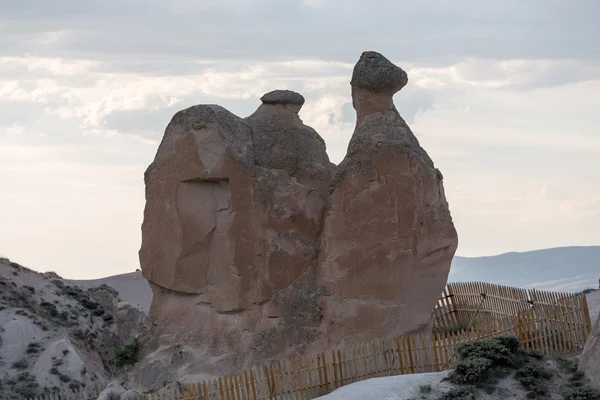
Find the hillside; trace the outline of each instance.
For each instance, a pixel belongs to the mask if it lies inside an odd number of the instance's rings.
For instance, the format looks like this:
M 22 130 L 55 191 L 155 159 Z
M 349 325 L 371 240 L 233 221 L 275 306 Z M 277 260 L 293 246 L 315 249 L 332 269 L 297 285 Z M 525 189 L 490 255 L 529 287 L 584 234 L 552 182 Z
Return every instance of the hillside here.
M 66 283 L 89 289 L 103 285 L 107 285 L 117 291 L 120 299 L 127 302 L 140 307 L 146 313 L 148 312 L 152 298 L 152 293 L 148 281 L 142 277 L 141 270 L 136 272 L 121 274 L 93 280 L 65 280 Z
M 455 256 L 453 260 L 449 280 L 454 282 L 461 281 L 483 281 L 510 286 L 525 287 L 534 287 L 538 289 L 568 292 L 575 292 L 590 288 L 598 288 L 598 280 L 600 276 L 600 246 L 574 247 L 553 248 L 524 252 L 512 252 L 494 256 L 478 257 L 465 257 Z
M 84 388 L 105 386 L 115 375 L 117 371 L 113 362 L 114 351 L 131 342 L 144 314 L 141 308 L 121 300 L 118 291 L 106 284 L 111 278 L 93 283 L 84 281 L 82 286 L 75 281 L 64 280 L 54 273 L 39 274 L 7 259 L 0 257 L 0 399 L 24 399 L 70 389 L 76 390 Z M 120 276 L 121 290 L 131 287 L 130 294 L 144 285 L 135 285 L 135 276 Z

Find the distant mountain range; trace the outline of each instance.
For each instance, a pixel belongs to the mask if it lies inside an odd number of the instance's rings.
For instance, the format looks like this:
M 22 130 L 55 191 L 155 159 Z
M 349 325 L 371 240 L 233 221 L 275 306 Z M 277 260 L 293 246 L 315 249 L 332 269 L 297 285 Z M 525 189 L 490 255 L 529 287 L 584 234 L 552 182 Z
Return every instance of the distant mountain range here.
M 598 288 L 598 281 L 600 277 L 600 246 L 572 247 L 563 247 L 523 252 L 511 252 L 494 256 L 478 257 L 454 257 L 452 264 L 449 281 L 482 281 L 511 286 L 522 287 L 533 287 L 544 290 L 550 290 L 568 292 L 575 292 L 590 288 Z

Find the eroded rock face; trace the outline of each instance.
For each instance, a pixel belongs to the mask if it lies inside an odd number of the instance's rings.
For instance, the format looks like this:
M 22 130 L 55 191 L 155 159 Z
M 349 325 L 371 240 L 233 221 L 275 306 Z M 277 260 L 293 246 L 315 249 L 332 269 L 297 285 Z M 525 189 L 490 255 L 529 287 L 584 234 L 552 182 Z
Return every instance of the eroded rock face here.
M 333 172 L 325 150 L 324 142 L 313 129 L 303 125 L 297 114 L 299 107 L 297 98 L 290 100 L 283 96 L 277 100 L 267 94 L 267 101 L 279 103 L 265 103 L 245 121 L 218 106 L 194 106 L 176 114 L 167 128 L 155 159 L 146 174 L 146 208 L 142 229 L 143 243 L 140 252 L 140 261 L 144 277 L 159 286 L 173 291 L 199 295 L 194 301 L 208 305 L 218 313 L 229 314 L 245 311 L 268 300 L 277 292 L 287 287 L 305 271 L 316 256 L 318 238 L 327 201 L 327 188 Z
M 407 74 L 376 52 L 362 54 L 351 78 L 353 101 L 357 114 L 357 125 L 344 160 L 337 169 L 328 159 L 323 139 L 297 115 L 305 100 L 299 93 L 279 89 L 262 96 L 262 106 L 244 120 L 215 105 L 198 105 L 176 113 L 168 126 L 153 163 L 146 172 L 146 199 L 140 256 L 143 274 L 150 282 L 154 293 L 144 341 L 145 360 L 138 378 L 146 386 L 178 376 L 165 376 L 163 364 L 177 365 L 179 375 L 229 373 L 261 361 L 294 356 L 337 346 L 427 329 L 433 307 L 446 282 L 457 239 L 444 194 L 441 175 L 396 110 L 391 97 L 407 83 Z
M 595 323 L 591 333 L 589 335 L 582 353 L 579 359 L 579 369 L 584 372 L 586 376 L 590 381 L 592 385 L 598 389 L 600 389 L 600 315 Z
M 348 147 L 347 155 L 340 165 L 332 185 L 329 208 L 322 233 L 318 274 L 318 281 L 334 293 L 327 301 L 326 318 L 337 322 L 327 333 L 328 338 L 334 343 L 342 339 L 346 342 L 428 330 L 432 310 L 447 280 L 452 258 L 457 248 L 457 235 L 452 222 L 442 183 L 442 176 L 394 106 L 391 96 L 407 84 L 407 74 L 378 53 L 365 52 L 354 69 L 351 83 L 354 106 L 358 117 L 355 130 Z

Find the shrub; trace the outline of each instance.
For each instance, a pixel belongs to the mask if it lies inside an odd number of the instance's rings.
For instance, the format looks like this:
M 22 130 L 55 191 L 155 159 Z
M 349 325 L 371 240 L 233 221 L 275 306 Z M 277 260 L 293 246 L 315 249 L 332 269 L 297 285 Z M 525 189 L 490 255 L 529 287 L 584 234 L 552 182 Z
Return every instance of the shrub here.
M 476 400 L 475 393 L 475 388 L 468 386 L 460 386 L 452 389 L 441 397 L 441 400 Z
M 120 400 L 121 398 L 121 394 L 118 393 L 113 391 L 109 391 L 106 396 L 106 400 Z
M 47 302 L 48 301 L 44 301 L 40 303 L 40 304 L 43 314 L 45 314 L 49 316 L 50 317 L 57 317 L 59 314 L 58 310 L 55 304 Z
M 71 332 L 74 338 L 89 344 L 90 345 L 92 345 L 95 338 L 97 338 L 97 335 L 93 332 L 88 329 L 84 330 L 79 329 L 75 329 Z
M 88 298 L 83 298 L 81 299 L 80 300 L 80 304 L 84 307 L 90 310 L 94 310 L 98 308 L 99 306 L 100 305 L 96 302 Z
M 498 379 L 508 374 L 516 369 L 515 378 L 527 391 L 527 398 L 536 398 L 545 397 L 549 391 L 547 381 L 553 376 L 545 365 L 543 355 L 539 352 L 523 349 L 517 337 L 500 337 L 488 340 L 484 340 L 462 344 L 457 348 L 460 359 L 453 371 L 449 374 L 447 379 L 462 388 L 467 388 L 467 392 L 453 392 L 451 396 L 468 396 L 469 393 L 473 394 L 475 389 L 482 389 L 491 395 L 495 390 L 495 385 Z M 580 377 L 574 375 L 571 380 L 579 383 Z M 569 363 L 565 361 L 563 365 L 570 367 Z M 457 397 L 461 398 L 471 398 L 469 397 Z
M 52 283 L 59 288 L 61 288 L 61 289 L 65 287 L 65 285 L 63 281 L 59 279 L 56 279 L 52 280 Z
M 45 278 L 51 279 L 49 278 L 58 280 L 59 279 L 63 279 L 59 274 L 54 271 L 49 271 L 42 274 Z
M 458 385 L 471 385 L 479 387 L 483 387 L 499 376 L 502 375 L 507 366 L 512 366 L 519 363 L 518 358 L 522 356 L 524 350 L 522 348 L 519 341 L 516 337 L 500 337 L 492 339 L 461 344 L 457 350 L 461 359 L 456 365 L 453 371 L 448 375 L 448 380 Z M 495 371 L 495 375 L 493 378 L 489 372 Z
M 35 292 L 35 288 L 31 286 L 25 285 L 24 284 L 23 288 L 29 291 L 30 294 L 34 294 Z
M 26 353 L 30 354 L 39 353 L 39 344 L 37 343 L 30 343 L 27 348 Z
M 537 350 L 533 350 L 527 349 L 523 351 L 525 355 L 535 359 L 540 360 L 544 359 L 544 355 L 539 351 Z
M 499 343 L 503 346 L 507 348 L 512 354 L 516 354 L 522 347 L 520 342 L 518 338 L 515 336 L 500 336 L 494 339 L 494 340 Z
M 34 380 L 30 381 L 26 381 L 21 383 L 23 384 L 17 385 L 14 389 L 15 393 L 21 396 L 21 398 L 28 399 L 37 397 L 39 394 L 39 384 Z
M 92 313 L 93 316 L 101 316 L 105 314 L 105 310 L 101 308 L 95 309 Z
M 510 365 L 514 354 L 514 351 L 504 345 L 504 338 L 501 337 L 493 339 L 466 343 L 461 344 L 458 348 L 458 352 L 462 359 L 475 358 L 484 358 L 490 360 L 494 366 L 506 365 Z M 505 341 L 511 345 L 512 345 L 512 341 Z
M 564 395 L 564 400 L 600 400 L 600 391 L 596 389 L 588 387 L 582 387 L 580 388 L 572 389 L 567 391 Z
M 423 395 L 430 393 L 432 390 L 432 389 L 431 385 L 421 385 L 419 388 L 420 393 Z
M 449 380 L 454 383 L 460 385 L 474 385 L 485 381 L 486 376 L 492 365 L 492 361 L 486 358 L 480 357 L 473 357 L 471 358 L 464 359 L 457 363 L 454 370 L 449 375 Z
M 115 350 L 113 357 L 114 364 L 118 367 L 135 364 L 137 362 L 140 348 L 139 342 L 135 339 L 131 344 L 127 344 L 120 348 Z
M 547 382 L 553 375 L 539 363 L 528 362 L 516 371 L 515 378 L 528 392 L 528 398 L 532 398 L 543 397 L 548 393 Z
M 12 367 L 19 370 L 23 370 L 26 369 L 29 365 L 29 364 L 26 359 L 22 359 L 12 364 Z

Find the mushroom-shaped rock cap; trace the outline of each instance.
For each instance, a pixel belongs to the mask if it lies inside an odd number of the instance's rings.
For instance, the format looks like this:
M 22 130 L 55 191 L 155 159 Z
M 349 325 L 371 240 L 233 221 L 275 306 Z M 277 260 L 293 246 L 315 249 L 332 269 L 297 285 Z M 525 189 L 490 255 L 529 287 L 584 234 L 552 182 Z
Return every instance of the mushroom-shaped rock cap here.
M 293 105 L 302 106 L 305 101 L 304 97 L 300 94 L 296 92 L 288 90 L 274 90 L 263 95 L 260 99 L 264 104 L 289 104 Z
M 369 90 L 374 92 L 390 94 L 392 95 L 404 87 L 408 81 L 407 73 L 399 67 L 395 65 L 385 57 L 379 53 L 372 51 L 364 51 L 354 68 L 351 83 L 352 87 Z

